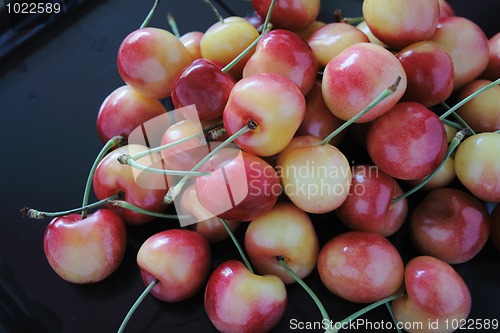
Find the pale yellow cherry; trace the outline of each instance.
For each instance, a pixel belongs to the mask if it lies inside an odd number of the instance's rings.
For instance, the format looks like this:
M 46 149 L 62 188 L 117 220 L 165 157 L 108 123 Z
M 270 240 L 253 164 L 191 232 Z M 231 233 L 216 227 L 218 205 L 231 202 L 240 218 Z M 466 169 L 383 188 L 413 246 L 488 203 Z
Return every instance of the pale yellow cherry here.
M 194 60 L 198 59 L 202 57 L 201 53 L 200 44 L 202 38 L 204 34 L 203 32 L 197 31 L 191 31 L 181 36 L 179 39 L 191 56 L 192 60 Z

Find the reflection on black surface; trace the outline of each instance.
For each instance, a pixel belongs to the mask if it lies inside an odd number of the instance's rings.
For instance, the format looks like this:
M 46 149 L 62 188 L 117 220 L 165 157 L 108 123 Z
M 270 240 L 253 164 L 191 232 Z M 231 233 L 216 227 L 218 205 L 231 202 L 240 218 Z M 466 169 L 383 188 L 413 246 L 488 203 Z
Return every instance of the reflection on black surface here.
M 24 293 L 23 289 L 17 282 L 10 266 L 0 261 L 0 332 L 16 333 L 37 332 L 41 333 L 56 332 L 61 332 L 61 324 L 56 315 L 49 309 L 40 304 L 33 301 Z

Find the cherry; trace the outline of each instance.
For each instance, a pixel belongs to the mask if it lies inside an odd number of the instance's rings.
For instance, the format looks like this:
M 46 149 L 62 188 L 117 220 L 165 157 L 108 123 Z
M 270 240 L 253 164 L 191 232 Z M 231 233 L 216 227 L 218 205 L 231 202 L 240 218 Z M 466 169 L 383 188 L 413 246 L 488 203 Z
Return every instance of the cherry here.
M 438 116 L 421 104 L 414 102 L 403 102 L 398 104 L 389 111 L 375 120 L 367 135 L 367 150 L 374 163 L 384 172 L 397 179 L 415 179 L 424 177 L 429 175 L 438 167 L 445 157 L 447 144 L 444 126 Z
M 108 95 L 101 105 L 97 118 L 97 128 L 98 134 L 102 142 L 106 142 L 118 135 L 127 138 L 130 133 L 136 128 L 149 120 L 166 113 L 165 107 L 156 99 L 147 97 L 140 94 L 128 85 L 125 85 L 118 88 Z
M 184 67 L 190 64 L 192 60 L 189 53 L 181 42 L 172 34 L 168 31 L 156 28 L 142 28 L 132 32 L 124 39 L 119 48 L 117 61 L 119 73 L 124 81 L 140 93 L 151 98 L 163 98 L 170 97 L 174 81 Z
M 325 22 L 321 21 L 314 21 L 314 22 L 304 29 L 296 31 L 293 32 L 295 33 L 304 40 L 308 41 L 307 40 L 313 33 L 326 24 Z
M 427 107 L 431 107 L 447 100 L 450 96 L 453 90 L 454 68 L 452 60 L 447 51 L 437 43 L 426 41 L 411 44 L 400 51 L 395 55 L 403 66 L 408 80 L 406 91 L 401 100 L 418 102 Z
M 402 65 L 392 53 L 378 45 L 367 43 L 359 43 L 349 47 L 329 62 L 325 68 L 322 81 L 323 98 L 330 111 L 337 117 L 345 121 L 356 115 L 359 111 L 367 106 L 393 83 L 396 78 L 401 78 L 395 92 L 378 104 L 366 114 L 357 120 L 357 122 L 367 122 L 373 120 L 393 107 L 403 95 L 406 89 L 407 83 L 406 75 Z
M 438 20 L 439 14 L 439 5 L 437 1 L 433 0 L 425 0 L 417 1 L 405 0 L 396 2 L 389 0 L 365 0 L 362 7 L 363 15 L 368 26 L 375 36 L 390 47 L 399 50 L 408 45 L 421 41 L 429 39 L 434 34 Z
M 285 29 L 293 31 L 296 30 L 301 30 L 306 28 L 315 21 L 319 13 L 320 7 L 320 0 L 277 0 L 274 10 L 271 17 L 271 22 L 275 28 Z M 252 4 L 256 11 L 261 17 L 265 17 L 271 2 L 271 0 L 252 0 Z
M 287 301 L 287 294 L 285 286 L 281 279 L 272 275 L 259 276 L 248 270 L 241 262 L 234 260 L 229 260 L 218 266 L 211 274 L 205 288 L 204 307 L 208 317 L 217 330 L 221 332 L 269 332 L 278 324 L 285 312 Z
M 316 58 L 308 44 L 302 39 L 294 33 L 287 30 L 279 29 L 268 32 L 258 43 L 254 53 L 248 60 L 243 70 L 243 78 L 259 73 L 274 73 L 282 75 L 290 79 L 297 84 L 301 91 L 304 95 L 308 93 L 316 81 L 318 66 Z
M 463 279 L 450 265 L 439 259 L 429 256 L 420 256 L 412 259 L 406 264 L 404 280 L 407 296 L 394 300 L 391 305 L 394 316 L 397 321 L 404 324 L 408 332 L 421 332 L 423 327 L 427 331 L 440 332 L 451 332 L 456 329 L 450 323 L 454 321 L 462 322 L 468 317 L 471 306 L 471 297 L 469 289 Z M 416 325 L 410 323 L 421 323 Z
M 483 204 L 473 196 L 458 189 L 443 188 L 432 191 L 420 202 L 412 213 L 410 227 L 413 243 L 420 253 L 438 258 L 450 264 L 456 264 L 465 262 L 471 259 L 481 251 L 489 237 L 489 216 Z
M 428 191 L 448 186 L 456 177 L 456 175 L 453 157 L 449 156 L 446 159 L 443 165 L 439 169 L 425 185 L 419 189 L 423 191 Z M 405 182 L 411 186 L 416 186 L 421 183 L 426 179 L 421 177 L 420 179 L 409 180 Z
M 112 274 L 120 265 L 124 256 L 127 242 L 125 226 L 120 216 L 116 213 L 108 209 L 100 209 L 84 218 L 79 214 L 70 214 L 53 219 L 47 226 L 43 240 L 45 254 L 50 265 L 59 276 L 67 281 L 80 284 L 94 283 L 103 280 Z
M 317 257 L 319 252 L 319 245 L 317 236 L 310 218 L 306 213 L 290 203 L 279 203 L 269 211 L 262 213 L 251 221 L 245 233 L 245 247 L 253 267 L 261 274 L 270 274 L 275 275 L 282 279 L 286 285 L 297 281 L 283 269 L 276 257 L 283 257 L 290 269 L 294 271 L 297 276 L 302 279 L 309 275 L 316 266 Z
M 388 48 L 388 46 L 381 41 L 372 33 L 365 20 L 356 25 L 356 29 L 357 28 L 363 32 L 368 38 L 370 42 L 371 43 L 375 44 Z
M 439 4 L 439 17 L 455 16 L 455 12 L 453 8 L 449 3 L 447 0 L 438 0 Z
M 192 60 L 200 59 L 202 57 L 201 54 L 201 50 L 200 46 L 201 40 L 204 34 L 203 32 L 197 31 L 191 31 L 179 37 L 179 40 L 184 46 L 189 53 L 191 57 Z
M 322 283 L 334 294 L 351 302 L 362 303 L 373 302 L 396 293 L 400 288 L 403 281 L 404 269 L 403 261 L 396 248 L 384 237 L 374 233 L 351 231 L 336 236 L 328 241 L 321 250 L 318 259 L 317 267 Z
M 392 199 L 403 193 L 402 189 L 394 179 L 383 172 L 375 166 L 367 165 L 359 165 L 352 168 L 352 180 L 349 194 L 344 202 L 335 212 L 341 221 L 352 230 L 378 233 L 383 236 L 389 236 L 395 233 L 403 224 L 407 215 L 408 205 L 407 200 L 400 200 L 393 204 Z
M 500 78 L 500 32 L 489 39 L 489 57 L 488 64 L 486 68 L 482 74 L 481 77 L 492 81 Z
M 370 41 L 366 34 L 359 29 L 347 23 L 329 23 L 316 30 L 307 40 L 307 42 L 310 46 L 320 66 L 325 67 L 329 61 L 348 47 L 355 44 L 363 42 L 370 42 Z

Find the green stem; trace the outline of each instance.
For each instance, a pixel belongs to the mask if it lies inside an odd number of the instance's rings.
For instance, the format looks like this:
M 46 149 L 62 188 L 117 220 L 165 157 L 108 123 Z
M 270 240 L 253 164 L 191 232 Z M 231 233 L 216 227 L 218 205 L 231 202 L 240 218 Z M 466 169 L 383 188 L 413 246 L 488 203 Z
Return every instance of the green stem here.
M 89 198 L 94 174 L 97 167 L 100 161 L 102 160 L 109 150 L 116 146 L 121 144 L 125 141 L 124 137 L 120 136 L 115 136 L 108 141 L 103 147 L 97 156 L 92 166 L 88 175 L 83 197 L 82 203 L 82 207 L 87 206 Z M 83 220 L 87 215 L 87 208 L 81 212 L 82 218 Z
M 459 102 L 454 106 L 450 108 L 450 109 L 440 116 L 440 119 L 443 119 L 447 117 L 451 114 L 453 113 L 462 106 L 478 95 L 487 90 L 495 86 L 500 84 L 500 78 L 483 87 L 466 97 L 461 101 Z
M 460 130 L 460 129 L 465 128 L 469 129 L 470 132 L 474 135 L 476 134 L 473 130 L 463 118 L 459 116 L 455 111 L 454 113 L 453 111 L 452 116 L 463 126 L 460 128 L 455 127 Z M 447 103 L 443 102 L 440 104 L 445 107 L 448 111 L 451 107 L 446 104 Z M 446 121 L 450 122 L 450 121 L 446 119 L 442 119 L 443 123 L 446 123 Z
M 320 311 L 323 318 L 323 322 L 331 323 L 331 321 L 329 316 L 324 306 L 320 300 L 317 296 L 307 284 L 288 266 L 283 257 L 279 256 L 276 258 L 285 271 L 292 276 L 297 283 L 302 286 L 302 287 L 309 295 L 313 300 L 317 306 Z M 326 332 L 330 333 L 334 332 L 330 329 L 326 329 Z
M 169 12 L 167 15 L 167 20 L 171 28 L 174 35 L 179 39 L 180 37 L 180 33 L 174 16 Z
M 149 23 L 152 18 L 157 7 L 160 1 L 161 0 L 155 0 L 153 6 L 143 22 L 140 27 L 141 29 L 146 27 Z
M 339 327 L 339 329 L 334 329 L 333 333 L 335 333 L 345 325 L 361 316 L 375 308 L 383 304 L 385 304 L 391 301 L 401 297 L 405 295 L 405 292 L 402 291 L 394 295 L 389 296 L 383 299 L 371 304 L 356 312 L 344 319 L 334 325 L 335 327 Z
M 250 131 L 255 129 L 257 126 L 254 121 L 249 121 L 247 124 L 215 148 L 195 165 L 191 170 L 193 172 L 198 171 L 212 156 L 241 136 Z M 175 198 L 180 192 L 185 184 L 189 180 L 189 176 L 184 176 L 174 187 L 170 188 L 164 199 L 164 204 L 169 204 L 173 202 Z
M 401 329 L 398 327 L 398 323 L 394 316 L 391 306 L 388 301 L 387 303 L 385 303 L 387 309 L 391 317 L 391 318 L 395 325 L 397 333 L 403 333 Z
M 325 145 L 333 139 L 337 135 L 369 111 L 383 100 L 395 92 L 400 82 L 401 78 L 402 77 L 398 77 L 395 83 L 389 87 L 385 90 L 366 107 L 361 111 L 343 124 L 338 128 L 328 135 L 319 145 Z
M 192 216 L 188 215 L 166 214 L 149 211 L 131 204 L 125 201 L 121 200 L 110 200 L 106 203 L 108 204 L 116 207 L 120 207 L 126 209 L 142 214 L 160 218 L 169 219 L 173 219 L 192 218 Z
M 462 126 L 459 124 L 454 122 L 447 119 L 442 119 L 442 121 L 443 123 L 448 125 L 458 130 L 460 130 L 464 128 L 464 126 Z
M 224 23 L 224 19 L 215 6 L 208 0 L 201 0 L 206 4 L 207 4 L 216 16 L 220 23 L 222 24 Z
M 430 181 L 433 176 L 440 170 L 446 161 L 451 155 L 458 146 L 463 138 L 471 134 L 468 129 L 464 129 L 457 132 L 455 136 L 449 145 L 446 154 L 444 158 L 436 169 L 420 183 L 408 191 L 400 195 L 393 199 L 392 198 L 391 204 L 393 204 L 404 198 L 405 198 L 417 191 Z
M 241 256 L 244 263 L 247 268 L 250 272 L 254 273 L 254 271 L 243 249 L 225 220 L 220 218 L 219 219 L 219 220 L 224 227 L 228 233 L 233 242 Z
M 202 176 L 210 174 L 206 172 L 189 171 L 177 170 L 169 170 L 149 167 L 141 164 L 134 160 L 128 155 L 124 154 L 124 155 L 120 156 L 118 160 L 121 164 L 125 164 L 137 169 L 148 172 L 159 174 L 177 176 L 188 176 L 186 177 L 195 176 Z
M 152 281 L 151 282 L 138 298 L 129 310 L 126 316 L 122 322 L 118 330 L 118 333 L 123 333 L 126 326 L 134 313 L 144 299 L 151 291 L 156 285 L 159 281 L 156 279 Z
M 36 219 L 52 218 L 80 212 L 102 206 L 112 200 L 118 199 L 122 194 L 120 193 L 98 201 L 93 203 L 84 205 L 84 206 L 64 211 L 54 212 L 46 212 L 33 209 L 25 207 L 20 210 L 21 215 L 25 217 Z
M 140 152 L 139 152 L 129 156 L 133 160 L 137 160 L 144 157 L 154 153 L 157 153 L 166 149 L 168 149 L 195 138 L 201 135 L 199 134 L 201 133 L 194 133 L 194 134 L 187 136 L 176 141 L 153 148 Z
M 244 50 L 234 59 L 227 65 L 222 69 L 222 73 L 227 73 L 246 56 L 269 31 L 270 30 L 269 21 L 276 2 L 276 0 L 273 0 L 270 5 L 265 21 L 262 26 L 262 33 Z

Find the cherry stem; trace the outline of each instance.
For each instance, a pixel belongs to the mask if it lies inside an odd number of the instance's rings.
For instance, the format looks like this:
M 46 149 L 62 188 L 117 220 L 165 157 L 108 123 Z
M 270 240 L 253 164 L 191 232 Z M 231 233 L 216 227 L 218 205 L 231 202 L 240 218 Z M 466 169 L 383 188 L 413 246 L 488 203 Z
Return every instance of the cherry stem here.
M 254 121 L 250 120 L 247 124 L 216 147 L 208 154 L 195 165 L 191 170 L 193 172 L 197 171 L 213 156 L 222 149 L 224 148 L 238 138 L 243 135 L 250 131 L 256 129 L 257 125 Z M 189 179 L 189 176 L 185 176 L 172 188 L 170 188 L 164 199 L 164 204 L 169 204 L 173 202 L 175 198 L 182 189 L 182 188 Z
M 166 214 L 149 211 L 139 207 L 131 204 L 123 200 L 110 200 L 106 203 L 112 206 L 123 208 L 129 210 L 146 215 L 147 215 L 159 218 L 170 219 L 176 219 L 191 218 L 194 216 L 188 215 Z
M 394 316 L 392 309 L 389 303 L 387 301 L 385 304 L 388 311 L 395 325 L 396 329 L 396 330 L 398 333 L 402 333 L 402 331 L 399 327 L 398 323 Z
M 408 191 L 392 199 L 391 204 L 393 204 L 404 198 L 405 198 L 414 193 L 427 184 L 436 173 L 438 173 L 446 161 L 464 138 L 473 134 L 466 128 L 457 132 L 455 136 L 449 145 L 446 154 L 444 158 L 436 169 L 420 183 Z
M 458 130 L 460 130 L 464 128 L 464 126 L 462 126 L 459 124 L 454 122 L 447 119 L 442 119 L 442 121 L 443 123 L 448 125 Z
M 125 154 L 118 158 L 119 163 L 124 165 L 128 165 L 134 168 L 144 171 L 158 174 L 178 176 L 201 176 L 208 175 L 208 172 L 186 171 L 182 170 L 178 170 L 162 169 L 149 167 L 139 163 L 131 158 L 129 155 Z
M 222 73 L 226 74 L 228 72 L 246 56 L 269 31 L 271 28 L 269 21 L 276 2 L 276 0 L 273 0 L 271 3 L 264 22 L 262 26 L 262 33 L 244 50 L 234 59 L 222 69 Z
M 180 34 L 174 15 L 169 12 L 167 15 L 167 19 L 169 26 L 170 26 L 173 33 L 178 39 L 180 38 Z
M 337 135 L 361 117 L 386 98 L 395 92 L 402 78 L 398 76 L 396 82 L 385 90 L 377 97 L 367 106 L 361 111 L 343 124 L 327 136 L 319 145 L 325 145 L 333 139 Z
M 161 0 L 155 0 L 153 6 L 143 22 L 140 27 L 141 29 L 146 27 L 149 23 L 153 16 L 160 1 Z
M 336 9 L 333 14 L 334 16 L 334 20 L 335 22 L 351 24 L 357 24 L 362 22 L 365 20 L 364 17 L 360 17 L 348 18 L 344 17 L 341 9 Z
M 118 330 L 118 333 L 123 333 L 125 328 L 127 325 L 130 319 L 136 310 L 144 299 L 158 283 L 159 281 L 160 280 L 156 279 L 152 281 L 151 282 L 137 299 L 128 312 L 121 324 Z
M 218 19 L 220 23 L 224 24 L 224 19 L 215 6 L 208 0 L 202 0 L 204 3 L 208 5 Z
M 375 308 L 383 304 L 385 304 L 391 301 L 401 297 L 405 295 L 405 291 L 402 291 L 398 293 L 387 297 L 371 304 L 354 313 L 346 318 L 335 324 L 335 327 L 339 327 L 340 328 L 344 326 L 344 324 L 348 323 L 354 320 Z M 333 332 L 335 333 L 339 331 L 339 329 L 334 328 Z
M 451 114 L 453 113 L 462 106 L 478 95 L 487 90 L 495 86 L 500 84 L 500 78 L 483 87 L 466 97 L 448 110 L 443 114 L 440 117 L 441 120 L 447 117 Z
M 125 141 L 125 138 L 121 136 L 115 136 L 108 141 L 103 147 L 97 156 L 90 170 L 87 180 L 84 192 L 82 203 L 82 207 L 87 206 L 89 200 L 90 192 L 94 175 L 96 170 L 99 163 L 104 157 L 107 153 L 110 150 L 114 147 L 121 144 Z M 84 209 L 81 213 L 83 220 L 87 215 L 87 209 Z
M 462 126 L 463 127 L 457 129 L 459 129 L 466 128 L 473 133 L 474 136 L 476 134 L 473 130 L 464 119 L 455 112 L 451 114 Z M 444 102 L 442 102 L 441 105 L 445 107 L 448 111 L 451 107 L 449 106 Z M 447 119 L 440 119 L 444 122 L 442 123 L 446 123 L 445 120 Z
M 306 283 L 289 267 L 282 256 L 277 256 L 276 258 L 285 271 L 291 276 L 292 276 L 297 283 L 302 286 L 302 287 L 310 296 L 316 304 L 322 315 L 324 323 L 330 323 L 331 321 L 329 316 L 324 306 L 318 297 Z M 329 329 L 325 329 L 327 333 L 332 333 L 333 331 Z
M 219 220 L 224 227 L 225 228 L 241 256 L 244 263 L 248 270 L 252 273 L 254 273 L 254 271 L 243 249 L 225 220 L 221 218 L 219 218 Z
M 20 212 L 22 216 L 34 219 L 41 219 L 57 217 L 80 212 L 84 210 L 92 209 L 103 205 L 108 203 L 109 201 L 117 199 L 123 195 L 120 193 L 109 197 L 90 204 L 87 204 L 81 207 L 76 208 L 64 211 L 54 212 L 46 212 L 33 209 L 27 207 L 21 208 Z

